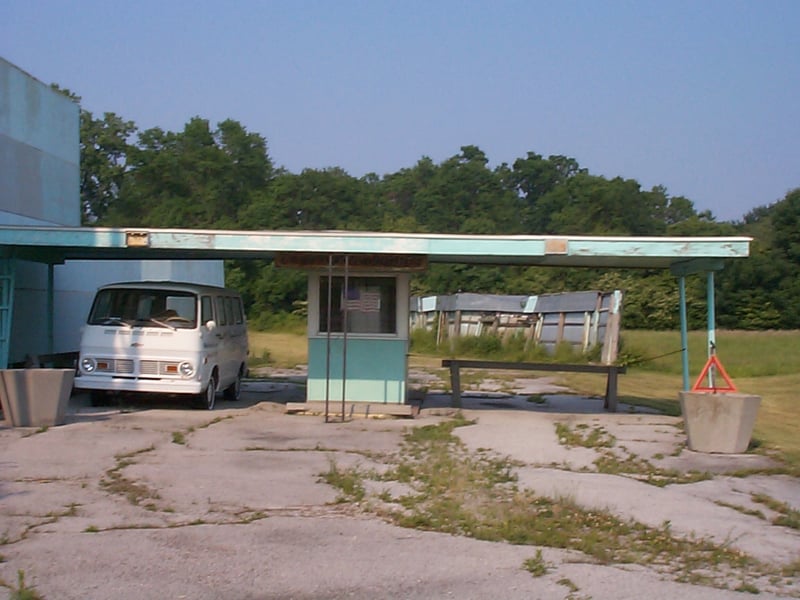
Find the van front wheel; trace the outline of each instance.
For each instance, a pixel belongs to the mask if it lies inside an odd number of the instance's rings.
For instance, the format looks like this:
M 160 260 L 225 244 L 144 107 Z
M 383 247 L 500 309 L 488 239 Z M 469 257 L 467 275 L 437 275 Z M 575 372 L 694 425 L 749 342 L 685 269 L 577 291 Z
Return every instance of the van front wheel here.
M 208 385 L 204 391 L 199 394 L 196 400 L 197 407 L 202 409 L 213 410 L 215 406 L 216 396 L 216 379 L 212 376 L 209 381 Z

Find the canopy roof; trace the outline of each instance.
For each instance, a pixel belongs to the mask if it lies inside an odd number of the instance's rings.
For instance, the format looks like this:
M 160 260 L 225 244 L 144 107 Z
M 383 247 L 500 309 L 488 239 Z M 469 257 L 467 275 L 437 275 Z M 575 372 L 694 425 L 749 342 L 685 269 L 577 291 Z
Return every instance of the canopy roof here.
M 750 237 L 706 237 L 514 236 L 462 235 L 336 231 L 252 231 L 122 228 L 0 226 L 0 256 L 56 264 L 72 259 L 230 259 L 234 258 L 269 259 L 285 253 L 300 253 L 308 255 L 397 255 L 425 257 L 428 263 L 445 263 L 574 267 L 636 268 L 669 268 L 678 273 L 720 269 L 724 259 L 748 257 Z

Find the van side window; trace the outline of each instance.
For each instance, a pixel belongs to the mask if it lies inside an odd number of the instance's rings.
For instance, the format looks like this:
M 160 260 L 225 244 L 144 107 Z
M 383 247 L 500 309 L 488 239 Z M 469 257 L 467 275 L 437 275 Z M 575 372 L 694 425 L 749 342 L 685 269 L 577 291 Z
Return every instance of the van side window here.
M 229 297 L 225 297 L 225 301 L 226 317 L 228 324 L 232 325 L 235 323 L 234 306 L 233 308 L 234 300 L 232 297 L 228 296 Z
M 223 326 L 227 324 L 227 321 L 225 307 L 225 299 L 221 296 L 217 296 L 216 301 L 217 325 Z
M 244 317 L 242 303 L 241 298 L 236 297 L 233 300 L 235 319 L 236 324 L 242 324 L 244 321 Z
M 201 296 L 201 324 L 205 325 L 208 321 L 213 320 L 213 307 L 212 300 L 210 296 Z

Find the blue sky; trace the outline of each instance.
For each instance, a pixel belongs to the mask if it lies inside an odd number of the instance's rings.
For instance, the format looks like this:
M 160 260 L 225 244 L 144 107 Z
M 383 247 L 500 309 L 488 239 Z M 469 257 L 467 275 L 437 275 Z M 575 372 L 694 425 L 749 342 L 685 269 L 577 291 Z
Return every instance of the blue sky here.
M 710 1 L 435 1 L 172 1 L 5 0 L 0 19 L 0 56 L 46 83 L 57 83 L 83 97 L 83 107 L 98 115 L 110 110 L 143 128 L 178 130 L 195 115 L 216 123 L 229 117 L 266 137 L 273 162 L 292 171 L 337 166 L 358 177 L 373 171 L 381 175 L 412 166 L 424 155 L 438 162 L 458 153 L 462 145 L 479 145 L 494 166 L 532 153 L 570 155 L 592 174 L 637 179 L 645 189 L 662 184 L 670 194 L 688 196 L 699 210 L 711 210 L 718 220 L 738 220 L 754 207 L 777 202 L 800 182 L 800 0 Z

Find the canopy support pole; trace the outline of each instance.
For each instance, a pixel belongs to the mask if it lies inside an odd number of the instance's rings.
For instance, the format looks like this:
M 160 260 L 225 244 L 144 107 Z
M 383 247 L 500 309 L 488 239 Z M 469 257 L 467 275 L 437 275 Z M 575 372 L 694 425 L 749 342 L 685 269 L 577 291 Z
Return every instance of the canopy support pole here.
M 689 388 L 689 366 L 688 343 L 688 331 L 686 301 L 686 289 L 685 276 L 681 275 L 679 278 L 680 312 L 680 323 L 681 345 L 682 364 L 683 390 L 688 392 Z

